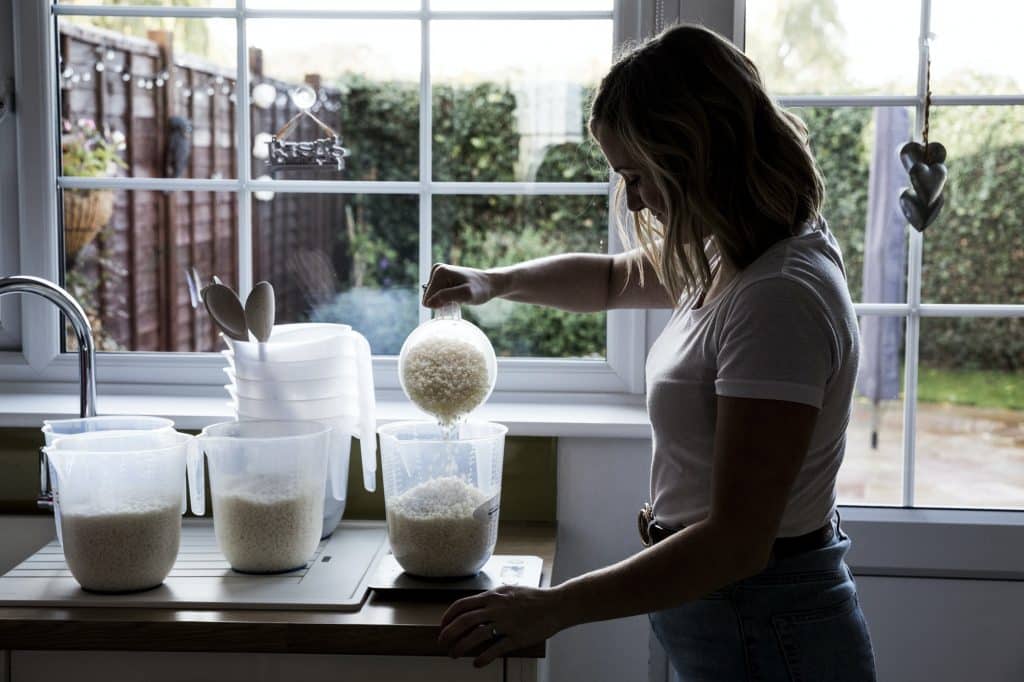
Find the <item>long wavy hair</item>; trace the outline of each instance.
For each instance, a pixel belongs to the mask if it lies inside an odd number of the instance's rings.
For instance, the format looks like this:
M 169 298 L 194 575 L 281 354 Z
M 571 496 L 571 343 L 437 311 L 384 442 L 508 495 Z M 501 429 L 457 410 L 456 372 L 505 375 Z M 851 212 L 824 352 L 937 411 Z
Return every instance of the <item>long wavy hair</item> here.
M 675 301 L 684 305 L 710 284 L 716 260 L 725 259 L 738 270 L 746 267 L 776 242 L 796 233 L 805 222 L 819 219 L 825 196 L 824 180 L 809 149 L 807 128 L 800 118 L 778 107 L 767 93 L 756 67 L 735 45 L 699 25 L 678 24 L 620 55 L 602 81 L 593 100 L 589 127 L 593 135 L 598 125 L 615 133 L 660 194 L 665 208 L 662 225 L 646 209 L 633 213 L 633 231 L 620 219 L 620 231 L 627 248 L 637 245 Z M 624 203 L 624 187 L 620 180 L 615 201 L 620 210 Z

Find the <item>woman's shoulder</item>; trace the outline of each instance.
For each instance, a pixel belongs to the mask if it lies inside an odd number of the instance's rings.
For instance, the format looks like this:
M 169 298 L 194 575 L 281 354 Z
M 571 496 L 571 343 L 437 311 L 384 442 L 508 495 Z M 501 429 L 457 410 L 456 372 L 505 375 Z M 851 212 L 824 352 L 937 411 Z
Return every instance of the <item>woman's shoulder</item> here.
M 848 293 L 845 270 L 839 245 L 825 221 L 821 221 L 791 237 L 779 241 L 738 274 L 739 281 L 733 295 L 739 295 L 746 289 L 758 283 L 768 280 L 782 280 L 804 285 L 817 292 L 848 297 Z

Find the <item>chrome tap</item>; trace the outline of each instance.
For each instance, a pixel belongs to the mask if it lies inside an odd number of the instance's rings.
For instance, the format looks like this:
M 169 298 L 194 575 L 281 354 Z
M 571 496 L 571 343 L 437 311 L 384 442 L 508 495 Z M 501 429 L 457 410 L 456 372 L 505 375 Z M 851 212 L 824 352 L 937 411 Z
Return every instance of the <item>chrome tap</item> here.
M 79 358 L 80 417 L 96 416 L 95 347 L 89 322 L 81 306 L 68 292 L 52 282 L 33 276 L 18 275 L 0 278 L 0 297 L 12 293 L 25 293 L 39 295 L 55 304 L 67 318 L 71 324 L 77 339 Z M 42 508 L 52 508 L 52 491 L 49 478 L 49 470 L 44 453 L 40 449 L 40 496 L 36 502 Z

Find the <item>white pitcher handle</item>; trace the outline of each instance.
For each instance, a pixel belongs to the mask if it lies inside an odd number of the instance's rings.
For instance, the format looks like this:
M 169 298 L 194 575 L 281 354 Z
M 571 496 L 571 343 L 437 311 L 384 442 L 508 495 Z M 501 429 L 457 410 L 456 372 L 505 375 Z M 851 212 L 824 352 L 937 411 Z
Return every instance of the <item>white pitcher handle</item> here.
M 195 437 L 188 442 L 187 465 L 187 475 L 192 513 L 197 516 L 205 515 L 205 487 L 204 454 L 202 447 L 201 438 Z
M 355 348 L 359 382 L 359 436 L 364 488 L 370 492 L 374 492 L 376 488 L 377 451 L 376 432 L 375 393 L 371 351 L 369 343 L 364 336 L 353 330 L 352 334 Z

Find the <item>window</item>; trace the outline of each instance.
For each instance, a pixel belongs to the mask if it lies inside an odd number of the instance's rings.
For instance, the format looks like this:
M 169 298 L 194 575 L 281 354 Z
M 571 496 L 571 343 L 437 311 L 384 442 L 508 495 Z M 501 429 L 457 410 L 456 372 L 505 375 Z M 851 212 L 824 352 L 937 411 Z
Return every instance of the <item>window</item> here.
M 746 0 L 745 48 L 760 69 L 769 89 L 808 123 L 814 149 L 828 182 L 827 217 L 844 250 L 851 290 L 861 320 L 862 364 L 839 489 L 840 503 L 972 508 L 1024 508 L 1024 250 L 1021 177 L 1024 172 L 1024 80 L 1011 30 L 1024 19 L 1024 9 L 995 0 L 965 4 L 951 0 L 894 3 L 875 0 L 853 3 L 830 0 Z M 907 139 L 920 139 L 924 113 L 926 66 L 931 56 L 930 138 L 947 146 L 949 176 L 942 215 L 922 234 L 907 227 L 894 200 L 909 182 L 894 153 Z M 988 16 L 983 30 L 975 17 Z
M 567 0 L 539 3 L 478 3 L 449 0 L 300 0 L 174 0 L 143 2 L 59 0 L 50 7 L 23 7 L 18 23 L 39 35 L 41 117 L 61 138 L 55 164 L 23 161 L 22 180 L 49 178 L 40 190 L 63 229 L 37 248 L 50 278 L 61 278 L 88 311 L 102 351 L 149 351 L 142 359 L 115 352 L 101 358 L 102 377 L 131 382 L 140 365 L 189 368 L 181 377 L 209 384 L 219 382 L 219 342 L 195 291 L 215 274 L 244 293 L 262 278 L 275 284 L 279 322 L 334 321 L 350 323 L 372 341 L 381 387 L 395 387 L 393 356 L 410 330 L 430 313 L 418 305 L 419 289 L 435 259 L 483 268 L 565 250 L 609 250 L 608 167 L 584 130 L 588 99 L 611 61 L 616 14 L 612 0 Z M 463 312 L 488 332 L 506 365 L 498 389 L 637 392 L 641 387 L 642 312 L 575 315 L 499 302 Z M 331 128 L 348 152 L 344 169 L 270 169 L 266 143 L 275 132 L 295 142 L 325 137 Z M 314 104 L 288 133 L 283 128 L 299 111 L 294 94 L 303 85 L 313 90 Z M 54 334 L 35 335 L 39 365 L 58 355 Z M 43 130 L 36 141 L 43 152 L 50 150 Z M 70 357 L 55 359 L 66 371 Z

